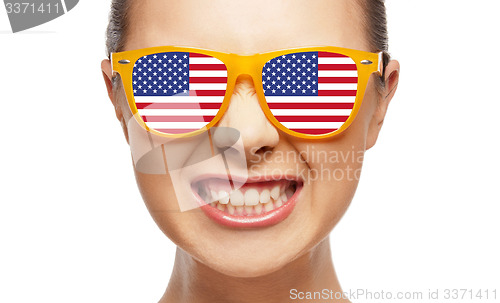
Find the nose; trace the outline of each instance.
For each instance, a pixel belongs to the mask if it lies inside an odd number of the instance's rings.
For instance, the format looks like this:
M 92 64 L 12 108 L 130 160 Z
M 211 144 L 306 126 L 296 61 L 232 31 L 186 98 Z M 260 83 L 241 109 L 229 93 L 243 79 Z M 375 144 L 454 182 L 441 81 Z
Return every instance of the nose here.
M 247 162 L 253 162 L 257 159 L 262 159 L 261 154 L 271 150 L 278 144 L 279 140 L 278 130 L 270 122 L 265 115 L 260 105 L 253 80 L 249 75 L 240 75 L 236 82 L 233 94 L 226 112 L 219 122 L 217 126 L 222 127 L 234 128 L 239 131 L 243 144 Z M 217 130 L 214 131 L 213 142 L 217 147 L 222 148 L 227 147 L 227 142 L 221 134 L 217 134 Z

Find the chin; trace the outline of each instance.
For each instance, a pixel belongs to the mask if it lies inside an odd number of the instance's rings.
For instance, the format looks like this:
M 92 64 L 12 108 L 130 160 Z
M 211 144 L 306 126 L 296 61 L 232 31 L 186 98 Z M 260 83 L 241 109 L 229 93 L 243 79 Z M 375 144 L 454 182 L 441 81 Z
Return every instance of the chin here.
M 216 258 L 211 255 L 204 255 L 197 259 L 206 266 L 222 274 L 233 277 L 240 278 L 253 278 L 260 277 L 271 274 L 281 269 L 294 260 L 294 255 L 291 251 L 283 252 L 283 246 L 280 250 L 274 250 L 274 254 L 268 254 L 268 250 L 262 250 L 261 248 L 262 253 L 256 254 L 246 252 L 242 250 L 238 253 L 233 252 L 222 257 L 218 257 Z M 219 253 L 225 251 L 225 249 L 219 249 Z

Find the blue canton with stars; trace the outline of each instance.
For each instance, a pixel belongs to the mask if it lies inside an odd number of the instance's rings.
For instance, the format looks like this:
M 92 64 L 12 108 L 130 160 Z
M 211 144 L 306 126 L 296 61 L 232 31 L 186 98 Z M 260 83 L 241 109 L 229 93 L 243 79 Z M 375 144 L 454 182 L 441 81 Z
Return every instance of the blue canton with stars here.
M 280 56 L 273 59 L 266 63 L 263 69 L 262 76 L 263 89 L 266 96 L 318 96 L 318 52 L 303 52 Z
M 189 53 L 181 52 L 168 52 L 149 55 L 143 57 L 137 60 L 134 67 L 133 74 L 133 90 L 135 96 L 164 96 L 185 95 L 189 95 Z

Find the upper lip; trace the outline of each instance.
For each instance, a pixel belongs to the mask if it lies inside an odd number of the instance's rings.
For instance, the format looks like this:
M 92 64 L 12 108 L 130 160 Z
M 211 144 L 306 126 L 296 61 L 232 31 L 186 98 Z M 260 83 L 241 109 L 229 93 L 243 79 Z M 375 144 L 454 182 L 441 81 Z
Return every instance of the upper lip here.
M 246 177 L 236 175 L 204 174 L 194 178 L 191 183 L 192 184 L 212 179 L 228 180 L 232 182 L 239 183 L 256 183 L 269 181 L 273 181 L 286 180 L 295 181 L 299 183 L 304 183 L 301 177 L 290 175 L 258 175 Z

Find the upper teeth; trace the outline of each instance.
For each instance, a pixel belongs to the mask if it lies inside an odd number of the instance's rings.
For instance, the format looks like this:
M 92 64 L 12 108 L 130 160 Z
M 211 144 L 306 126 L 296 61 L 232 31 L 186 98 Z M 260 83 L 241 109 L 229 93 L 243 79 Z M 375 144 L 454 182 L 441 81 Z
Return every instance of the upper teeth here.
M 209 202 L 218 202 L 224 205 L 230 205 L 235 207 L 242 206 L 256 206 L 260 204 L 267 204 L 270 202 L 281 200 L 286 201 L 293 193 L 293 189 L 286 189 L 285 186 L 277 185 L 270 189 L 259 189 L 250 187 L 247 187 L 244 192 L 238 188 L 229 193 L 223 190 L 216 192 L 211 189 L 209 197 L 208 195 L 205 200 Z

